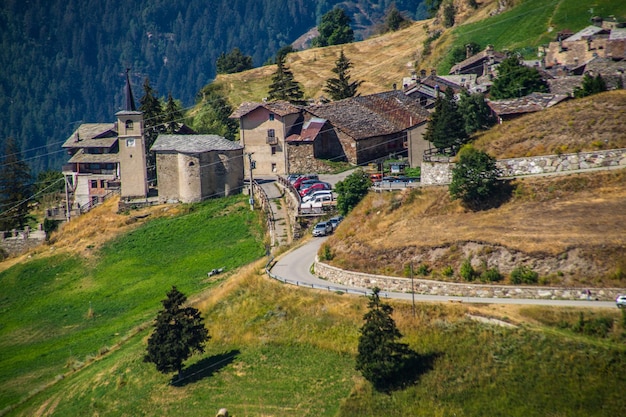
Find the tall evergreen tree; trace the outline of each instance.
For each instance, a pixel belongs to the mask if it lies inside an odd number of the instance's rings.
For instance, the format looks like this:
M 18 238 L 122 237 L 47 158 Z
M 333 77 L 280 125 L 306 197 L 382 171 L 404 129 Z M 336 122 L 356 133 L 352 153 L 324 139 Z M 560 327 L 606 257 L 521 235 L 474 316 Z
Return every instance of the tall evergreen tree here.
M 227 54 L 221 53 L 216 62 L 216 69 L 218 74 L 228 74 L 241 72 L 253 68 L 253 61 L 251 56 L 244 55 L 238 47 L 234 47 L 232 51 Z
M 28 166 L 20 157 L 20 151 L 14 138 L 10 137 L 5 141 L 4 154 L 0 164 L 0 230 L 22 229 L 26 225 L 29 218 L 29 200 L 32 196 L 32 180 Z
M 163 120 L 164 130 L 165 133 L 174 134 L 178 132 L 183 123 L 183 114 L 180 105 L 175 101 L 169 92 L 166 105 L 163 116 Z
M 199 311 L 192 307 L 183 307 L 187 297 L 173 286 L 162 303 L 164 308 L 158 313 L 154 327 L 154 331 L 148 340 L 148 346 L 144 361 L 154 363 L 158 371 L 163 373 L 178 372 L 179 379 L 184 360 L 189 358 L 193 352 L 204 353 L 204 345 L 210 338 Z
M 435 108 L 427 125 L 424 138 L 433 144 L 437 149 L 442 150 L 452 147 L 454 153 L 467 141 L 468 137 L 465 128 L 463 119 L 458 110 L 457 104 L 454 98 L 454 92 L 449 86 L 445 91 L 443 97 L 439 96 L 436 101 Z
M 156 176 L 156 159 L 154 153 L 149 151 L 159 134 L 165 131 L 163 123 L 163 109 L 160 101 L 158 97 L 158 93 L 151 87 L 149 78 L 144 79 L 143 90 L 144 94 L 140 99 L 140 105 L 139 110 L 143 112 L 144 122 L 144 132 L 146 144 L 146 160 L 148 168 L 148 179 L 154 179 Z
M 192 127 L 197 133 L 216 134 L 222 136 L 230 140 L 235 140 L 238 130 L 238 124 L 236 120 L 229 118 L 232 111 L 232 107 L 228 103 L 226 99 L 221 92 L 220 88 L 214 84 L 209 84 L 200 91 L 197 98 L 200 104 L 199 109 L 193 118 Z
M 350 43 L 354 41 L 354 32 L 350 26 L 351 20 L 342 8 L 336 7 L 330 11 L 323 15 L 319 24 L 318 27 L 319 36 L 313 39 L 311 44 L 315 47 L 322 47 Z
M 365 323 L 361 328 L 358 343 L 358 353 L 356 359 L 356 370 L 361 372 L 364 377 L 371 382 L 376 390 L 386 392 L 403 381 L 406 377 L 403 373 L 415 356 L 414 352 L 405 344 L 397 341 L 403 337 L 392 317 L 393 310 L 391 306 L 380 301 L 379 288 L 374 288 L 368 305 L 369 311 L 363 316 Z
M 468 94 L 465 90 L 461 94 L 458 109 L 463 119 L 466 132 L 468 136 L 477 131 L 486 129 L 494 125 L 496 121 L 492 114 L 491 110 L 487 104 L 482 93 Z
M 335 62 L 335 67 L 331 70 L 338 76 L 335 78 L 326 79 L 326 84 L 324 91 L 329 94 L 330 98 L 333 100 L 339 100 L 355 96 L 358 88 L 364 81 L 356 81 L 350 82 L 350 77 L 349 73 L 352 66 L 351 62 L 345 55 L 342 48 L 339 58 Z
M 548 84 L 542 79 L 540 74 L 537 69 L 528 67 L 522 64 L 516 56 L 511 56 L 502 61 L 498 67 L 498 75 L 494 80 L 490 92 L 490 97 L 497 100 L 513 98 L 525 96 L 534 92 L 549 92 Z
M 277 56 L 277 70 L 272 76 L 272 81 L 269 87 L 268 96 L 268 100 L 285 100 L 295 104 L 303 104 L 304 102 L 303 98 L 304 94 L 298 82 L 294 78 L 293 74 L 285 63 L 285 56 Z

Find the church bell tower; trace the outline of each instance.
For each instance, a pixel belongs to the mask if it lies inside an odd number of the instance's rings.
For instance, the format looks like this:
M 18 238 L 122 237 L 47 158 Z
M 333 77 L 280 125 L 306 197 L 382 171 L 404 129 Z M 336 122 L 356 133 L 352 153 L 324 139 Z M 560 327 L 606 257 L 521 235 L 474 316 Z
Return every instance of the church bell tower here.
M 129 69 L 126 70 L 125 109 L 116 113 L 118 137 L 121 191 L 121 199 L 125 198 L 129 199 L 136 198 L 146 198 L 148 194 L 147 174 L 145 145 L 143 113 L 136 109 L 129 78 Z

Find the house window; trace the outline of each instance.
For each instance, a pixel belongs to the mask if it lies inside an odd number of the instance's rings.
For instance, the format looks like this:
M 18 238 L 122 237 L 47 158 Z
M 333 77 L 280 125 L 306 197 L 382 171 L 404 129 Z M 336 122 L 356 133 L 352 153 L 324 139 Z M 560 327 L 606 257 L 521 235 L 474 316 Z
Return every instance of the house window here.
M 130 138 L 126 140 L 126 146 L 129 147 L 135 147 L 135 140 L 134 138 Z
M 277 144 L 277 139 L 275 135 L 275 130 L 273 129 L 268 129 L 267 132 L 267 143 L 271 145 L 273 145 Z
M 275 116 L 274 113 L 270 113 L 269 116 L 269 121 L 273 121 L 275 120 Z
M 133 121 L 131 120 L 126 120 L 125 125 L 126 129 L 128 130 L 132 130 L 133 128 Z
M 271 146 L 271 155 L 275 155 L 276 153 L 276 146 Z
M 105 185 L 105 180 L 100 180 L 100 188 L 105 189 L 106 187 L 105 188 L 106 183 Z
M 277 167 L 276 163 L 272 163 L 271 166 L 272 171 L 274 174 L 277 170 Z
M 91 180 L 90 183 L 91 188 L 94 189 L 98 188 L 98 181 L 96 180 Z

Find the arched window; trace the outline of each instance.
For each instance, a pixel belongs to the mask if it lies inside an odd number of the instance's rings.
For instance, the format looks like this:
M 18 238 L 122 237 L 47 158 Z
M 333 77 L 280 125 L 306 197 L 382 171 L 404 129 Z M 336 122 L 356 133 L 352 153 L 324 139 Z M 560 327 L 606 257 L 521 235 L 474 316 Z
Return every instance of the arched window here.
M 125 122 L 125 126 L 127 130 L 132 130 L 133 128 L 133 122 L 132 120 L 128 120 Z

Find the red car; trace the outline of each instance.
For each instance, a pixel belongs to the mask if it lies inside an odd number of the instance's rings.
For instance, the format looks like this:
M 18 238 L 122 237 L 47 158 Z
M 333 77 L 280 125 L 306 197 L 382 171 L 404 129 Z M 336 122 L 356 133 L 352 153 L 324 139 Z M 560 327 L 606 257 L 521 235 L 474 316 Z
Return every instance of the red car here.
M 310 187 L 300 190 L 300 196 L 302 197 L 311 193 L 318 190 L 331 190 L 332 186 L 328 183 L 324 182 L 317 182 L 319 183 L 312 184 Z

